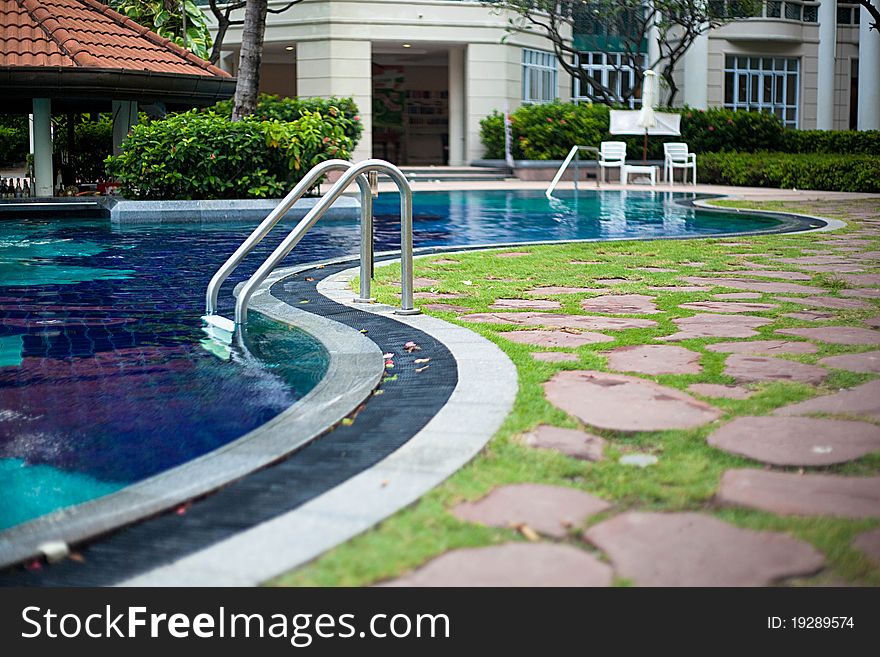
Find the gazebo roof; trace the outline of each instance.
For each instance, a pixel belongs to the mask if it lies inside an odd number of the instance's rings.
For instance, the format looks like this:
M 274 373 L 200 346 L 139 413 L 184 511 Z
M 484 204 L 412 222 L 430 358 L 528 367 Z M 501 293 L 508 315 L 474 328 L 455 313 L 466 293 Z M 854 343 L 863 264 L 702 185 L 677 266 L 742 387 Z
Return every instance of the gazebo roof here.
M 0 0 L 0 89 L 7 98 L 16 99 L 22 104 L 35 97 L 48 97 L 68 105 L 79 105 L 112 100 L 136 100 L 147 103 L 160 101 L 172 106 L 189 106 L 212 103 L 233 94 L 235 81 L 225 72 L 95 0 Z

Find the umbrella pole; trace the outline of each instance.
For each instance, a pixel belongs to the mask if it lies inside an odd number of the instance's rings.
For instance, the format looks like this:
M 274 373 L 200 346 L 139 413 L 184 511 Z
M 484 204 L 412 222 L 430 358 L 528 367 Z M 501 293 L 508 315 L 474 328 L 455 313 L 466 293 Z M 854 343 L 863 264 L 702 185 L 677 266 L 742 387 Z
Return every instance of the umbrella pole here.
M 647 162 L 647 149 L 648 137 L 647 130 L 644 134 L 643 141 L 643 163 L 646 164 Z

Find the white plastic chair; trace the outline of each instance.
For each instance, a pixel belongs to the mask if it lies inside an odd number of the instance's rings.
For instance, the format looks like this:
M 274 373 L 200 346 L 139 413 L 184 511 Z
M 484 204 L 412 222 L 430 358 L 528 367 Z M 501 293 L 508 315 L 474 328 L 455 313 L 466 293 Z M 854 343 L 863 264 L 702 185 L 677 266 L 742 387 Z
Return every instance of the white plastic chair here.
M 674 185 L 674 169 L 679 168 L 684 170 L 682 182 L 686 184 L 687 173 L 687 169 L 691 169 L 692 173 L 692 182 L 695 186 L 697 174 L 696 167 L 696 153 L 689 153 L 689 148 L 686 143 L 676 142 L 674 143 L 664 143 L 664 182 Z
M 598 163 L 602 182 L 606 182 L 605 168 L 618 168 L 621 175 L 621 180 L 623 180 L 623 167 L 625 166 L 626 154 L 626 143 L 618 141 L 609 141 L 605 142 L 601 142 L 600 147 Z

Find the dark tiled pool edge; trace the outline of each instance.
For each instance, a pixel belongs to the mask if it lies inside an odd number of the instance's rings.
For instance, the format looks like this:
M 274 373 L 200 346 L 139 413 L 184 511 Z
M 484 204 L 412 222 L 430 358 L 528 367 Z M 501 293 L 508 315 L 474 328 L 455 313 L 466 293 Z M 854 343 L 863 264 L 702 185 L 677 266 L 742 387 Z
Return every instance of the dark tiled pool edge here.
M 273 319 L 301 329 L 316 337 L 331 354 L 326 375 L 308 394 L 268 422 L 220 448 L 172 469 L 126 487 L 115 493 L 44 516 L 11 528 L 0 534 L 0 568 L 40 555 L 40 545 L 53 541 L 75 544 L 174 507 L 182 503 L 206 494 L 290 454 L 330 428 L 367 398 L 378 383 L 384 371 L 382 352 L 373 342 L 357 331 L 331 320 L 293 308 L 271 296 L 266 288 L 252 298 L 251 308 Z

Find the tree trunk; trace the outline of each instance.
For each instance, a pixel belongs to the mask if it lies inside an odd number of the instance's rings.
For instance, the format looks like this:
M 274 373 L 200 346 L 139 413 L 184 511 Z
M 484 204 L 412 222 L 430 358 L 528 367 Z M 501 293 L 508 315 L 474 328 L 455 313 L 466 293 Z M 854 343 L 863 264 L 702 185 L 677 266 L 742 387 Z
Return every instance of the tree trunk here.
M 217 66 L 220 60 L 223 43 L 230 24 L 229 19 L 221 18 L 218 22 L 217 33 L 215 37 L 209 60 L 211 64 Z
M 268 0 L 247 0 L 243 29 L 241 49 L 232 116 L 232 120 L 236 121 L 253 113 L 256 107 L 260 78 L 260 70 L 267 13 L 268 9 Z

